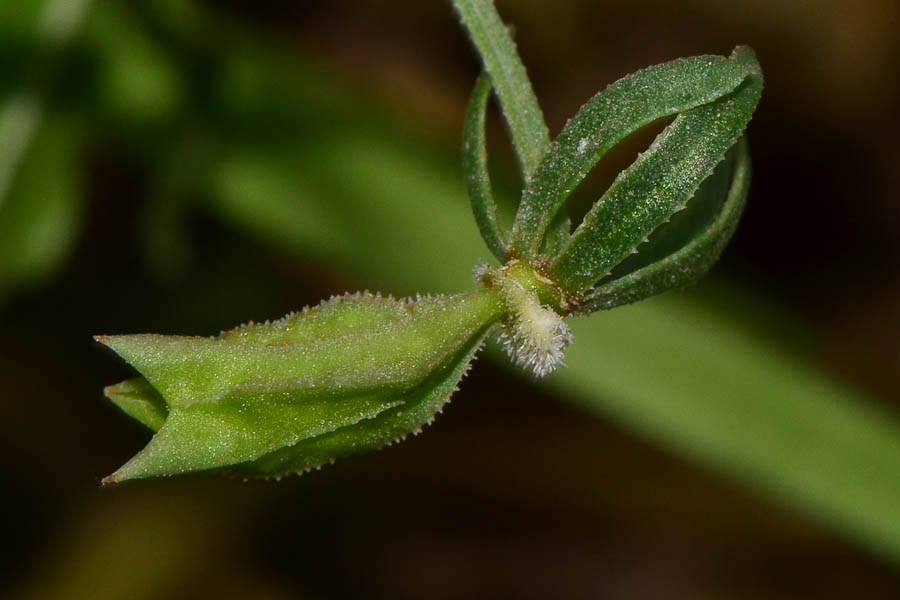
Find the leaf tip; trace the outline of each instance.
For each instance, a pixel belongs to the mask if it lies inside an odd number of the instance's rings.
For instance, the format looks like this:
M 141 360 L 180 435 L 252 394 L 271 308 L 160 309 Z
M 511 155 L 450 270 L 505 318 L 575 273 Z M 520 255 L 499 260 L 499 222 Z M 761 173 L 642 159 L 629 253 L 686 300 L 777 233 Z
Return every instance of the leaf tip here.
M 134 461 L 134 457 L 133 459 L 127 462 L 114 472 L 101 479 L 101 487 L 111 487 L 122 483 L 129 480 L 141 478 L 147 476 L 133 471 L 135 471 L 131 466 Z
M 738 45 L 733 50 L 730 56 L 731 59 L 745 66 L 749 74 L 760 76 L 762 75 L 762 70 L 755 52 L 753 48 L 747 45 Z

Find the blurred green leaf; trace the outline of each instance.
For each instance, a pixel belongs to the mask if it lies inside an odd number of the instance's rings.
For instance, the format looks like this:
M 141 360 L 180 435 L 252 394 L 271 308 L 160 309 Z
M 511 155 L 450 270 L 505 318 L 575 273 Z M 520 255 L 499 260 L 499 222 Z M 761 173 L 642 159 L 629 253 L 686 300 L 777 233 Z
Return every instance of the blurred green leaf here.
M 179 65 L 141 24 L 129 3 L 99 2 L 93 11 L 86 27 L 86 35 L 99 60 L 98 99 L 108 117 L 128 121 L 130 125 L 153 125 L 169 119 L 183 105 L 187 91 Z
M 20 82 L 23 87 L 0 101 L 0 301 L 12 288 L 33 286 L 50 277 L 64 259 L 79 229 L 82 209 L 81 189 L 78 159 L 83 132 L 73 119 L 45 114 L 42 76 L 52 75 L 57 68 L 62 49 L 80 27 L 91 0 L 48 0 L 44 2 L 20 2 L 13 0 L 0 7 L 0 38 L 25 38 L 36 47 L 35 53 L 41 60 L 29 64 L 34 81 Z
M 44 3 L 33 0 L 4 0 L 0 5 L 0 39 L 31 38 L 38 27 Z
M 286 147 L 270 153 L 256 149 L 234 149 L 214 171 L 210 207 L 214 212 L 256 237 L 294 251 L 300 256 L 341 272 L 355 272 L 362 286 L 381 287 L 389 283 L 393 292 L 404 295 L 427 291 L 450 293 L 472 287 L 472 267 L 488 255 L 468 210 L 458 169 L 438 155 L 393 140 L 391 135 L 347 134 L 312 147 Z M 403 271 L 384 268 L 387 262 L 403 266 Z M 384 224 L 390 224 L 390 235 L 385 234 Z M 378 249 L 373 255 L 367 251 L 370 247 Z
M 608 416 L 680 453 L 738 479 L 827 523 L 895 561 L 900 560 L 900 427 L 896 415 L 874 407 L 872 400 L 838 383 L 783 348 L 775 340 L 752 333 L 724 307 L 712 310 L 684 294 L 672 294 L 570 323 L 576 340 L 566 356 L 569 371 L 547 382 L 587 410 Z
M 81 131 L 76 125 L 60 118 L 48 117 L 43 124 L 38 123 L 41 111 L 33 97 L 21 96 L 8 104 L 0 120 L 0 140 L 0 173 L 8 177 L 0 177 L 0 203 L 0 297 L 17 287 L 28 287 L 41 283 L 54 274 L 69 251 L 79 229 L 82 213 L 81 185 L 78 159 Z M 7 125 L 7 119 L 28 121 Z M 17 135 L 35 138 L 14 140 Z M 17 161 L 16 152 L 22 153 Z
M 519 161 L 523 184 L 529 184 L 539 166 L 550 143 L 549 131 L 525 68 L 520 59 L 510 29 L 505 25 L 497 11 L 492 0 L 453 0 L 454 6 L 483 64 L 511 135 L 512 143 Z M 571 227 L 568 214 L 561 210 L 550 223 L 544 243 L 547 251 L 555 250 L 568 236 Z

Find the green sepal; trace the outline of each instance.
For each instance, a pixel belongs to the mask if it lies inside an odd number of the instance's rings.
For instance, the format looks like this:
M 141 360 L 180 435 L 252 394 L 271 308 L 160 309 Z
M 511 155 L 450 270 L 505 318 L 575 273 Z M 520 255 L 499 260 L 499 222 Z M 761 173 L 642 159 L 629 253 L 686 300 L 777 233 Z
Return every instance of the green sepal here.
M 120 408 L 125 414 L 139 422 L 155 432 L 161 428 L 168 415 L 168 408 L 162 396 L 142 377 L 136 377 L 105 388 L 104 395 Z
M 728 58 L 720 56 L 702 56 L 679 59 L 646 68 L 622 78 L 591 98 L 566 125 L 547 151 L 530 183 L 525 189 L 513 227 L 512 238 L 513 251 L 520 258 L 530 261 L 537 257 L 548 229 L 569 195 L 607 152 L 630 134 L 656 121 L 720 99 L 734 91 L 749 76 L 759 70 L 751 51 L 738 49 Z
M 483 340 L 484 334 L 471 340 L 456 359 L 406 395 L 397 405 L 373 418 L 340 428 L 321 436 L 305 439 L 292 446 L 283 448 L 248 464 L 235 467 L 237 472 L 259 476 L 279 476 L 285 473 L 301 473 L 346 456 L 382 447 L 405 439 L 408 434 L 418 435 L 426 424 L 430 424 L 457 389 L 458 384 L 468 370 Z
M 747 77 L 732 93 L 682 113 L 659 135 L 647 151 L 639 156 L 635 163 L 621 173 L 590 211 L 551 265 L 548 274 L 556 283 L 569 292 L 578 293 L 587 291 L 616 265 L 626 259 L 657 228 L 686 206 L 701 184 L 741 136 L 754 111 L 762 90 L 762 75 L 753 53 L 749 48 L 737 48 L 729 59 L 742 67 Z
M 491 91 L 491 80 L 486 74 L 482 74 L 478 79 L 472 93 L 466 113 L 463 130 L 462 165 L 468 194 L 475 220 L 484 242 L 498 260 L 502 263 L 506 261 L 508 235 L 499 225 L 496 214 L 497 210 L 491 187 L 488 165 L 486 145 L 486 114 Z
M 503 302 L 494 291 L 484 290 L 462 295 L 402 301 L 367 294 L 339 297 L 272 323 L 245 326 L 213 338 L 150 335 L 100 336 L 96 339 L 114 350 L 141 373 L 143 380 L 130 380 L 107 389 L 109 395 L 123 410 L 154 430 L 163 414 L 165 419 L 148 446 L 103 482 L 240 466 L 244 474 L 272 476 L 309 468 L 340 456 L 381 445 L 419 428 L 428 421 L 452 393 L 491 324 L 504 315 Z M 341 431 L 342 444 L 318 442 L 305 454 L 303 442 Z M 271 456 L 280 467 L 253 468 L 252 463 Z M 150 388 L 165 401 L 165 412 Z M 370 420 L 367 427 L 353 427 Z M 320 448 L 329 447 L 327 457 Z
M 586 314 L 635 302 L 663 292 L 695 282 L 706 273 L 715 262 L 734 233 L 743 210 L 749 189 L 751 167 L 746 141 L 743 137 L 728 156 L 716 169 L 713 175 L 704 182 L 695 198 L 688 204 L 688 209 L 677 214 L 650 238 L 648 247 L 633 255 L 635 260 L 622 262 L 623 274 L 602 282 L 587 295 L 577 308 L 577 314 Z M 703 225 L 699 225 L 713 204 L 718 211 Z

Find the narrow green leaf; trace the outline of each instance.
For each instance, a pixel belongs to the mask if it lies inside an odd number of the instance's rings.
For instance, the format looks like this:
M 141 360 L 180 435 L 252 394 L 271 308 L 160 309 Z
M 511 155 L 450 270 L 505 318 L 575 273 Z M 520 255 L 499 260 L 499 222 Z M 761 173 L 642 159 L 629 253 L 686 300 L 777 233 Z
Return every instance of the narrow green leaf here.
M 718 56 L 702 56 L 680 59 L 649 67 L 620 79 L 590 99 L 566 125 L 547 151 L 530 184 L 526 187 L 513 228 L 512 247 L 520 258 L 531 260 L 537 256 L 548 228 L 571 192 L 608 151 L 627 136 L 659 119 L 674 115 L 716 100 L 732 92 L 752 73 L 758 73 L 758 65 L 753 61 L 748 62 L 734 55 L 730 58 Z
M 435 297 L 406 303 L 365 293 L 332 299 L 311 310 L 293 314 L 273 323 L 245 326 L 213 338 L 149 335 L 101 336 L 97 338 L 137 369 L 165 402 L 167 411 L 164 422 L 146 448 L 104 481 L 111 483 L 130 479 L 233 466 L 254 461 L 307 440 L 359 424 L 393 408 L 401 409 L 381 426 L 373 423 L 365 444 L 349 435 L 346 446 L 328 459 L 370 447 L 374 435 L 383 444 L 398 437 L 397 426 L 404 426 L 404 435 L 421 427 L 449 396 L 490 325 L 504 314 L 503 303 L 495 292 L 485 291 L 451 297 Z M 163 411 L 143 383 L 127 381 L 109 390 L 110 397 L 128 413 L 153 428 Z M 290 453 L 292 465 L 319 461 L 303 454 L 302 448 Z M 261 475 L 282 474 L 266 470 Z
M 35 125 L 38 130 L 21 157 L 9 171 L 9 184 L 5 195 L 0 198 L 0 296 L 14 288 L 37 285 L 51 276 L 66 258 L 79 227 L 82 204 L 77 150 L 81 134 L 77 125 L 52 117 L 41 126 Z M 0 163 L 14 159 L 6 154 L 6 148 L 0 143 Z
M 87 25 L 86 32 L 101 59 L 98 63 L 97 82 L 100 106 L 107 118 L 120 119 L 127 122 L 127 127 L 146 126 L 154 127 L 171 119 L 184 104 L 188 94 L 188 86 L 185 80 L 184 65 L 170 55 L 172 48 L 163 44 L 146 30 L 135 13 L 127 4 L 111 2 L 99 2 Z
M 750 162 L 746 141 L 742 138 L 734 148 L 734 160 L 723 161 L 712 176 L 705 181 L 698 194 L 705 197 L 693 199 L 687 210 L 677 214 L 662 233 L 672 234 L 655 240 L 651 238 L 652 247 L 645 250 L 652 255 L 642 259 L 644 265 L 620 277 L 596 287 L 579 306 L 579 312 L 585 314 L 635 302 L 671 289 L 693 283 L 703 276 L 716 261 L 735 230 L 743 210 L 750 184 Z M 696 201 L 699 208 L 706 208 L 704 200 L 716 201 L 720 208 L 717 216 L 700 232 L 690 237 L 687 243 L 679 247 L 675 234 L 681 229 L 689 229 L 689 234 L 694 233 L 687 223 L 675 222 L 678 217 L 688 217 Z M 720 190 L 730 184 L 723 204 Z M 646 252 L 642 248 L 637 258 Z
M 497 12 L 492 0 L 453 0 L 454 5 L 482 60 L 500 104 L 504 116 L 509 126 L 513 143 L 522 171 L 525 183 L 530 180 L 549 143 L 549 133 L 529 79 L 508 30 Z
M 496 212 L 496 205 L 492 192 L 487 159 L 486 140 L 486 113 L 491 90 L 490 78 L 483 73 L 479 78 L 473 91 L 466 114 L 463 132 L 463 169 L 470 202 L 475 219 L 482 237 L 490 250 L 501 263 L 505 262 L 508 242 L 507 236 L 497 221 Z
M 549 276 L 565 289 L 575 292 L 586 291 L 609 272 L 611 268 L 625 259 L 658 227 L 664 223 L 676 212 L 683 209 L 699 187 L 742 134 L 758 102 L 762 88 L 762 78 L 751 50 L 741 47 L 731 56 L 751 74 L 733 93 L 680 114 L 656 139 L 649 149 L 636 160 L 634 164 L 620 174 L 607 191 L 588 213 L 567 244 L 550 266 Z

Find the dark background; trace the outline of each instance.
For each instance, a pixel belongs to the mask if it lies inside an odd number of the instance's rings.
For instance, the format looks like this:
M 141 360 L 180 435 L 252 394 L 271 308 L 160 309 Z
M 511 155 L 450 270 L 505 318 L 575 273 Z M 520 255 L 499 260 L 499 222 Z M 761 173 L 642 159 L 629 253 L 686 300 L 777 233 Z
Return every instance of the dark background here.
M 273 484 L 195 476 L 101 489 L 98 482 L 144 444 L 149 434 L 102 399 L 101 388 L 130 375 L 125 366 L 91 342 L 91 334 L 140 331 L 210 334 L 258 315 L 274 317 L 333 293 L 371 283 L 299 256 L 278 242 L 248 236 L 203 208 L 204 184 L 190 181 L 225 122 L 247 141 L 267 128 L 313 145 L 332 132 L 300 105 L 283 108 L 290 120 L 231 121 L 210 73 L 236 30 L 285 59 L 311 65 L 337 82 L 348 96 L 373 107 L 371 119 L 455 162 L 461 115 L 479 66 L 447 2 L 238 2 L 200 3 L 205 25 L 163 17 L 157 3 L 120 3 L 89 21 L 65 52 L 42 64 L 28 38 L 5 34 L 4 93 L 35 81 L 59 114 L 84 116 L 78 164 L 83 199 L 70 244 L 45 276 L 9 288 L 0 300 L 0 379 L 6 414 L 0 436 L 4 546 L 0 580 L 13 597 L 419 598 L 498 597 L 891 597 L 900 583 L 895 567 L 812 520 L 584 413 L 483 360 L 435 427 L 409 443 L 341 462 L 327 470 Z M 756 48 L 767 84 L 750 132 L 755 180 L 745 218 L 713 277 L 769 308 L 759 326 L 893 411 L 900 396 L 900 145 L 900 3 L 872 0 L 808 2 L 497 2 L 514 33 L 553 133 L 591 94 L 625 73 L 679 56 L 728 53 L 739 42 Z M 154 89 L 118 94 L 104 83 L 103 58 L 133 26 L 143 32 L 183 77 L 172 94 L 153 97 Z M 500 125 L 490 131 L 499 187 L 517 184 Z M 593 198 L 616 170 L 606 165 L 578 193 Z M 623 162 L 637 147 L 620 151 Z

